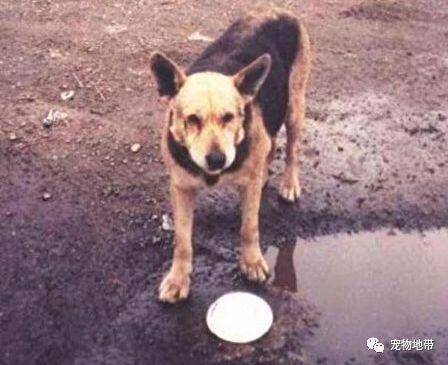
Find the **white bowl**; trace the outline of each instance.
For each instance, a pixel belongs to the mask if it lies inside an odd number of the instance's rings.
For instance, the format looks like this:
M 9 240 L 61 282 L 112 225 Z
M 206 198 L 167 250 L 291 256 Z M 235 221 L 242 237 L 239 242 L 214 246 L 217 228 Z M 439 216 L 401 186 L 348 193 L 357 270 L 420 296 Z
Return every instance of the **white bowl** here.
M 209 308 L 207 312 L 206 321 L 210 331 L 220 338 L 226 341 L 236 343 L 248 343 L 258 339 L 268 332 L 273 322 L 273 313 L 268 303 L 263 299 L 253 294 L 245 292 L 230 292 L 217 299 Z

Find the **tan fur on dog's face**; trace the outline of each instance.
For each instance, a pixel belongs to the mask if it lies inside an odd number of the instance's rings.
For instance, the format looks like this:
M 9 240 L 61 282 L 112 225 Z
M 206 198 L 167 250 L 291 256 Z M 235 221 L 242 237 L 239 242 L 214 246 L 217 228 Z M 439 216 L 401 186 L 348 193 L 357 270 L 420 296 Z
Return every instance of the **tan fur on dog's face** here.
M 171 133 L 176 141 L 188 150 L 191 158 L 199 167 L 209 174 L 218 174 L 223 170 L 231 166 L 235 159 L 237 146 L 245 137 L 244 125 L 244 110 L 245 104 L 250 103 L 257 94 L 269 72 L 272 60 L 268 54 L 264 54 L 232 76 L 214 72 L 200 72 L 187 76 L 182 69 L 162 53 L 156 51 L 151 57 L 151 70 L 158 87 L 158 91 L 161 97 L 169 99 L 170 116 L 169 127 Z M 212 169 L 207 161 L 207 156 L 210 161 L 218 158 L 220 162 L 211 164 L 216 166 Z
M 179 92 L 170 104 L 172 118 L 170 122 L 170 129 L 176 141 L 187 148 L 193 161 L 206 172 L 212 174 L 217 174 L 223 169 L 227 168 L 235 161 L 236 147 L 244 138 L 243 122 L 244 118 L 244 100 L 236 88 L 233 77 L 226 76 L 218 73 L 210 72 L 202 72 L 187 77 Z M 213 152 L 222 152 L 225 156 L 225 164 L 222 169 L 209 171 L 205 156 Z

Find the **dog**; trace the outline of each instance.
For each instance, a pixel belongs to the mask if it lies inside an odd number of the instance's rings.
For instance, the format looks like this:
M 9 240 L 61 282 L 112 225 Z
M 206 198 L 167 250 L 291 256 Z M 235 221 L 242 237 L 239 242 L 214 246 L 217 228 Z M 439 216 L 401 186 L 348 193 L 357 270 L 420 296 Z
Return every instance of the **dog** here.
M 159 286 L 159 300 L 172 303 L 188 298 L 192 268 L 192 228 L 196 193 L 202 188 L 230 184 L 237 187 L 240 191 L 242 214 L 240 267 L 249 280 L 262 283 L 266 280 L 269 270 L 259 245 L 259 212 L 262 190 L 268 178 L 268 166 L 274 157 L 276 134 L 284 123 L 287 132 L 286 162 L 279 188 L 279 194 L 283 199 L 293 202 L 299 198 L 301 190 L 299 182 L 299 156 L 300 138 L 305 120 L 305 91 L 310 70 L 310 41 L 306 30 L 297 17 L 283 10 L 272 10 L 258 14 L 249 14 L 234 22 L 220 37 L 207 47 L 186 71 L 161 52 L 154 52 L 150 59 L 151 73 L 161 99 L 166 101 L 167 109 L 161 145 L 163 158 L 170 177 L 169 185 L 174 225 L 174 252 L 171 267 Z

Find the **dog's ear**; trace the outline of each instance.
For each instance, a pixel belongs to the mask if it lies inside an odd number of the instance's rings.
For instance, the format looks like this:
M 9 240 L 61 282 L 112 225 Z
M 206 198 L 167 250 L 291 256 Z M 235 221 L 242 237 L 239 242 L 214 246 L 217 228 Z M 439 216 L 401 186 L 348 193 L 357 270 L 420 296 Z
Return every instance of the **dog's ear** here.
M 245 97 L 250 99 L 254 98 L 257 94 L 262 85 L 266 78 L 271 68 L 271 57 L 269 54 L 265 53 L 250 64 L 242 69 L 234 75 L 234 80 L 236 87 L 240 93 Z
M 181 87 L 185 80 L 186 76 L 182 69 L 171 60 L 167 56 L 160 52 L 154 52 L 150 58 L 150 64 L 151 70 L 153 77 L 157 84 L 159 95 L 163 97 L 171 98 L 175 96 Z

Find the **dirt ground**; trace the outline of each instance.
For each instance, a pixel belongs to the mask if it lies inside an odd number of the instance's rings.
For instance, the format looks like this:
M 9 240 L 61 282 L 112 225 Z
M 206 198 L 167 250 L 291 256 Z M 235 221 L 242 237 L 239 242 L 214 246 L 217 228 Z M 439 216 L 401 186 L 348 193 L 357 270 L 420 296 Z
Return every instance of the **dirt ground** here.
M 149 77 L 148 56 L 158 48 L 186 66 L 208 43 L 187 38 L 196 31 L 214 38 L 245 10 L 268 6 L 268 2 L 259 0 L 220 1 L 156 0 L 76 1 L 3 0 L 0 5 L 0 302 L 0 364 L 9 364 L 200 364 L 307 364 L 304 343 L 318 320 L 311 305 L 273 287 L 257 288 L 245 282 L 236 267 L 239 221 L 238 202 L 233 191 L 213 191 L 201 195 L 196 213 L 195 242 L 195 268 L 190 301 L 173 307 L 157 304 L 155 293 L 160 279 L 170 262 L 172 231 L 162 229 L 162 216 L 169 213 L 167 181 L 159 153 L 159 138 L 164 113 Z M 304 192 L 298 205 L 286 206 L 277 200 L 276 188 L 285 146 L 280 144 L 261 210 L 261 236 L 264 247 L 293 244 L 298 237 L 394 227 L 405 230 L 444 227 L 448 221 L 448 102 L 448 3 L 442 0 L 378 1 L 324 0 L 272 1 L 297 13 L 307 25 L 313 43 L 314 65 L 308 94 L 307 133 L 303 143 L 301 179 Z M 203 319 L 206 308 L 219 294 L 239 288 L 263 293 L 279 316 L 273 332 L 254 345 L 233 347 L 220 342 L 207 332 Z M 67 114 L 67 118 L 44 128 L 43 121 L 52 108 Z M 62 102 L 60 93 L 74 89 L 74 99 Z M 410 362 L 398 359 L 393 364 L 428 363 L 426 359 Z M 129 148 L 137 142 L 143 147 L 135 153 Z

